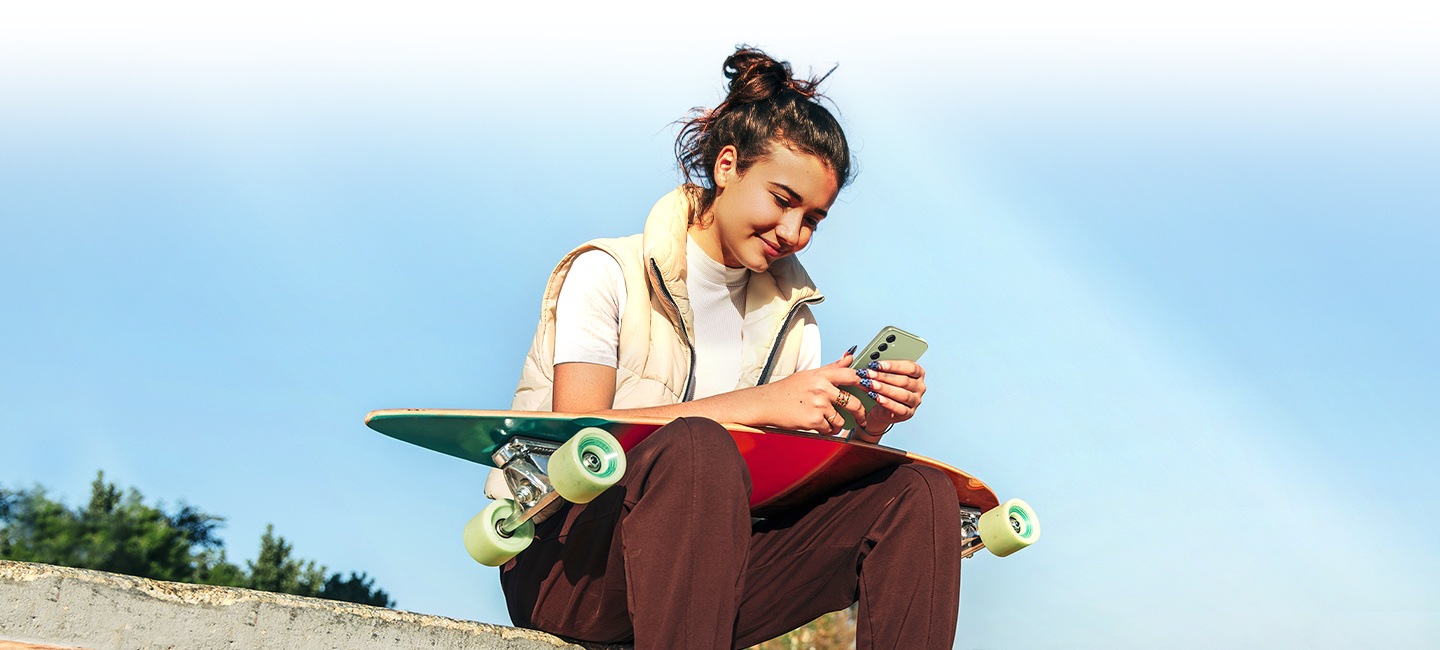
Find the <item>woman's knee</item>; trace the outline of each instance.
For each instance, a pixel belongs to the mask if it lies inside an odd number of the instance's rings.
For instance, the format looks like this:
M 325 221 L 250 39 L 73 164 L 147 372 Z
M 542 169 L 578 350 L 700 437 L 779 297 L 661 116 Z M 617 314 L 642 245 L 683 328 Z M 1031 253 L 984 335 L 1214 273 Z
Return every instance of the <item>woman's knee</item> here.
M 893 481 L 901 496 L 897 504 L 900 508 L 910 511 L 916 516 L 930 519 L 933 525 L 942 528 L 954 528 L 954 533 L 959 535 L 959 500 L 953 483 L 946 473 L 936 468 L 917 464 L 909 464 L 897 467 L 887 483 Z
M 730 433 L 717 422 L 706 418 L 687 417 L 677 419 L 653 433 L 647 441 L 652 443 L 658 462 L 664 463 L 669 471 L 681 471 L 694 474 L 697 482 L 708 483 L 718 480 L 725 481 L 738 476 L 748 477 L 744 461 Z
M 715 456 L 732 454 L 739 456 L 732 438 L 723 426 L 711 419 L 699 417 L 683 417 L 674 420 L 652 433 L 646 442 L 670 450 L 681 450 L 699 455 L 710 455 Z
M 943 493 L 948 493 L 950 497 L 955 497 L 954 488 L 949 476 L 942 470 L 927 465 L 915 464 L 907 464 L 896 467 L 895 475 L 898 480 L 917 487 L 922 486 Z

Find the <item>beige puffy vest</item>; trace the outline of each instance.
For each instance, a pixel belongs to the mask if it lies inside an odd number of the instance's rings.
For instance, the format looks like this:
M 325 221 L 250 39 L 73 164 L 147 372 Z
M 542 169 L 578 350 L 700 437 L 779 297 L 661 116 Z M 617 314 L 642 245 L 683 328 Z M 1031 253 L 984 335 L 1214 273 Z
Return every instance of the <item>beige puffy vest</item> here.
M 549 411 L 552 403 L 556 304 L 560 289 L 574 259 L 583 252 L 598 248 L 615 258 L 623 271 L 628 299 L 622 313 L 614 408 L 631 408 L 678 403 L 687 400 L 693 372 L 690 334 L 694 328 L 686 284 L 686 242 L 688 217 L 692 209 L 691 192 L 682 186 L 662 197 L 651 210 L 642 235 L 590 241 L 565 256 L 552 273 L 544 294 L 539 322 L 512 404 L 512 410 Z M 777 259 L 766 273 L 752 273 L 747 286 L 744 340 L 752 343 L 743 353 L 737 389 L 774 381 L 796 372 L 802 329 L 802 311 L 824 299 L 794 256 Z
M 612 256 L 621 265 L 628 299 L 622 310 L 614 408 L 633 408 L 673 404 L 689 399 L 693 376 L 692 336 L 694 326 L 686 285 L 686 236 L 696 188 L 684 185 L 661 198 L 650 211 L 642 234 L 619 238 L 593 240 L 573 250 L 560 261 L 547 283 L 536 333 L 524 363 L 511 409 L 527 411 L 552 410 L 556 304 L 561 287 L 576 256 L 596 248 Z M 750 344 L 743 352 L 737 389 L 773 382 L 797 371 L 804 318 L 810 305 L 824 300 L 799 262 L 791 255 L 775 261 L 765 273 L 751 273 L 747 287 L 743 340 Z M 493 498 L 510 496 L 499 471 L 493 471 L 485 491 Z

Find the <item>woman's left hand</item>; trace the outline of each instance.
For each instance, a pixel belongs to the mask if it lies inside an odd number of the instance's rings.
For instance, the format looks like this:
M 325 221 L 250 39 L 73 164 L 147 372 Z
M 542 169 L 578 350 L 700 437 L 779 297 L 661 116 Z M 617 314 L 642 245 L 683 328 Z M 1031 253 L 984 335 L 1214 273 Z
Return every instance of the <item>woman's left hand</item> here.
M 910 419 L 919 407 L 926 389 L 924 369 L 917 362 L 900 360 L 889 360 L 874 363 L 876 367 L 858 370 L 863 386 L 878 403 L 867 411 L 864 429 L 866 433 L 876 437 L 893 424 Z

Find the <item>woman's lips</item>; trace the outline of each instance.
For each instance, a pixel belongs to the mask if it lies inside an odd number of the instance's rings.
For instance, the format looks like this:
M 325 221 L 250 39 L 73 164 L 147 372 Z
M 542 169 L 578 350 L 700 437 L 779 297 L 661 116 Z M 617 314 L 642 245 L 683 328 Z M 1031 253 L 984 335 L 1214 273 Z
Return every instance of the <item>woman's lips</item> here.
M 780 256 L 780 250 L 762 238 L 761 240 L 765 248 L 765 253 L 768 258 L 775 258 Z

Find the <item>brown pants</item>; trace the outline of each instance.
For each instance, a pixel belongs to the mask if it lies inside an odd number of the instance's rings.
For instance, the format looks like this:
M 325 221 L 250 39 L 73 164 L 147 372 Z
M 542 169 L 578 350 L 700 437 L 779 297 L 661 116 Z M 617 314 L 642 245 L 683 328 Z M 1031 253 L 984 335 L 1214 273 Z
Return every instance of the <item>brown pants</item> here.
M 627 454 L 627 473 L 621 482 L 587 505 L 567 505 L 539 526 L 532 546 L 501 568 L 501 582 L 513 623 L 575 639 L 599 642 L 634 641 L 636 648 L 741 648 L 776 637 L 827 612 L 844 609 L 859 600 L 857 648 L 951 648 L 958 614 L 960 518 L 955 490 L 938 470 L 914 466 L 893 467 L 860 480 L 809 508 L 753 524 L 748 512 L 749 474 L 731 436 L 720 426 L 707 419 L 683 418 L 661 428 Z

